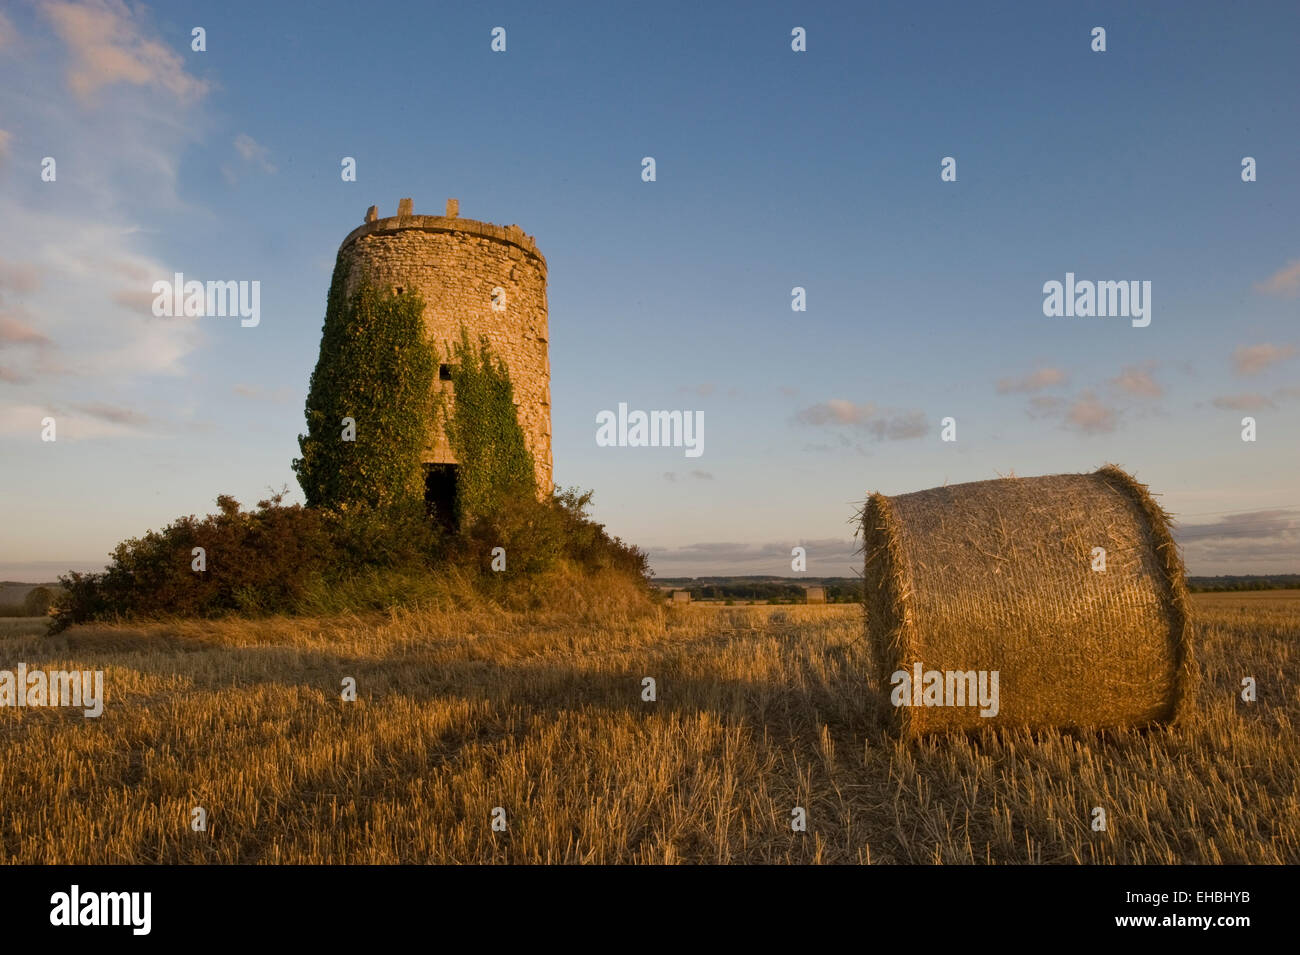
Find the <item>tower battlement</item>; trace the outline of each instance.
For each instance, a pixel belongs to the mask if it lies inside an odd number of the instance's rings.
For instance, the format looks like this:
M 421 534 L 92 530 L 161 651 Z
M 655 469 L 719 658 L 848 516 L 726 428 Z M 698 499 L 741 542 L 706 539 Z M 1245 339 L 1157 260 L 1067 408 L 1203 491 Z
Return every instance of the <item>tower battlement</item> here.
M 544 275 L 547 267 L 545 258 L 538 249 L 534 238 L 517 225 L 501 226 L 486 222 L 459 217 L 458 200 L 449 199 L 446 215 L 416 215 L 411 211 L 413 203 L 409 198 L 399 201 L 398 214 L 382 218 L 377 217 L 377 206 L 370 206 L 363 223 L 346 236 L 340 247 L 340 252 L 362 237 L 379 233 L 389 233 L 407 230 L 416 230 L 434 233 L 462 233 L 513 245 L 538 260 Z

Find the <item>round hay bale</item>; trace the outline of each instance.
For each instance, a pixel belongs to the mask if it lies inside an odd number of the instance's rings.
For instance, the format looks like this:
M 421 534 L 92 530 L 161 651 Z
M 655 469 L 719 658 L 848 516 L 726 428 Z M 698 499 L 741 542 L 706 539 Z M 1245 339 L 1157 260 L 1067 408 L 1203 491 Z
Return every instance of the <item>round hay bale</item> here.
M 861 513 L 867 634 L 881 691 L 890 696 L 891 721 L 903 735 L 998 726 L 1107 728 L 1144 726 L 1172 720 L 1190 691 L 1192 665 L 1184 569 L 1169 529 L 1169 518 L 1139 482 L 1109 464 L 1094 473 L 981 481 L 889 497 L 872 493 Z M 965 690 L 992 692 L 996 673 L 996 707 L 959 701 Z M 1104 570 L 1098 570 L 1096 547 L 1104 549 Z

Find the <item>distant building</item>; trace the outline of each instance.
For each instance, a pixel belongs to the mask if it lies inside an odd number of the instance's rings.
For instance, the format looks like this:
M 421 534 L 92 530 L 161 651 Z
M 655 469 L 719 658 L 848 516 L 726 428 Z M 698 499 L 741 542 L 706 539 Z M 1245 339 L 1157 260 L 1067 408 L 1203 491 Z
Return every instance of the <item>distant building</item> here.
M 673 590 L 671 593 L 671 603 L 689 603 L 691 600 L 690 592 L 686 590 Z
M 826 598 L 825 588 L 817 586 L 809 586 L 805 588 L 806 592 L 807 604 L 826 604 Z

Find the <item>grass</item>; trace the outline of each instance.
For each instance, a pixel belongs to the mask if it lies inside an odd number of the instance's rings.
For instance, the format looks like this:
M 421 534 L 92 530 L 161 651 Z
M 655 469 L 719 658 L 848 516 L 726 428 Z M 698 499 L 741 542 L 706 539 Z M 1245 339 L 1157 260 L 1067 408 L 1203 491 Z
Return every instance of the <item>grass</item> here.
M 796 863 L 1292 863 L 1300 861 L 1299 591 L 1197 595 L 1194 602 L 1203 680 L 1199 707 L 1184 726 L 1140 733 L 1020 732 L 900 743 L 883 734 L 863 679 L 868 670 L 858 607 L 653 607 L 599 580 L 554 612 L 511 613 L 486 606 L 439 607 L 358 617 L 207 621 L 76 627 L 54 638 L 0 628 L 0 667 L 104 668 L 107 703 L 98 721 L 59 709 L 0 709 L 0 860 L 20 863 L 749 862 Z M 1257 678 L 1259 702 L 1238 701 L 1242 676 Z M 208 810 L 207 832 L 188 828 L 194 805 Z M 790 831 L 794 806 L 807 808 L 808 832 Z M 358 702 L 340 700 L 341 681 L 356 678 Z M 492 809 L 505 807 L 508 832 L 491 831 Z M 645 675 L 657 679 L 657 702 L 640 699 Z M 1089 828 L 1095 806 L 1107 809 L 1108 831 Z
M 23 635 L 41 635 L 47 632 L 49 621 L 48 617 L 14 616 L 16 617 L 0 617 L 0 641 L 5 637 Z M 1 657 L 0 666 L 8 666 Z

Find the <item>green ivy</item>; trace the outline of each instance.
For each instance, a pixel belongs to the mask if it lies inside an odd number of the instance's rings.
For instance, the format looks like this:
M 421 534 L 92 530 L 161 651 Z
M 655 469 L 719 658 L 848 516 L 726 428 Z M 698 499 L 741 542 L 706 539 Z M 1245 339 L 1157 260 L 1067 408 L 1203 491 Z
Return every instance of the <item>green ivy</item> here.
M 444 422 L 449 442 L 459 464 L 456 509 L 459 526 L 465 528 L 478 519 L 494 512 L 503 502 L 525 495 L 536 498 L 536 483 L 533 459 L 527 449 L 514 402 L 513 389 L 507 366 L 503 360 L 494 356 L 486 338 L 482 337 L 477 349 L 471 342 L 467 331 L 462 327 L 460 341 L 453 346 L 451 358 L 454 399 L 449 410 L 446 402 L 438 401 L 439 417 Z
M 333 509 L 410 507 L 423 502 L 424 484 L 421 455 L 427 444 L 433 404 L 432 389 L 438 366 L 436 349 L 426 336 L 423 320 L 424 302 L 414 290 L 396 294 L 365 283 L 346 299 L 343 290 L 348 264 L 341 255 L 336 263 L 329 292 L 319 359 L 311 378 L 306 407 L 307 434 L 298 436 L 301 456 L 292 463 L 309 506 Z M 355 419 L 355 441 L 343 441 L 344 417 Z

